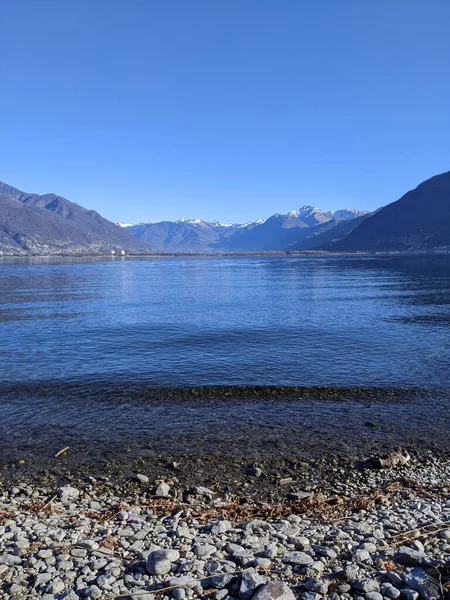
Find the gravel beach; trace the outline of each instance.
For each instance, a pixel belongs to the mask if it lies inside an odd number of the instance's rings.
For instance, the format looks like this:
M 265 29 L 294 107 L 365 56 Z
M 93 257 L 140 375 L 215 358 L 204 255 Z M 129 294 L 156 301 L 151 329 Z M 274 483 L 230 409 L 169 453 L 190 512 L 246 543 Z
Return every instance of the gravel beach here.
M 47 600 L 94 598 L 174 599 L 197 598 L 253 600 L 319 600 L 323 598 L 376 600 L 402 598 L 407 600 L 445 598 L 450 570 L 450 463 L 446 457 L 426 451 L 413 454 L 409 463 L 393 468 L 376 468 L 375 464 L 328 458 L 306 465 L 303 478 L 276 471 L 274 466 L 251 464 L 235 487 L 214 485 L 201 480 L 202 469 L 192 474 L 195 484 L 178 476 L 175 464 L 170 478 L 167 473 L 156 479 L 143 472 L 131 472 L 120 482 L 111 474 L 57 478 L 38 481 L 24 476 L 22 483 L 3 480 L 0 489 L 0 599 L 40 598 Z

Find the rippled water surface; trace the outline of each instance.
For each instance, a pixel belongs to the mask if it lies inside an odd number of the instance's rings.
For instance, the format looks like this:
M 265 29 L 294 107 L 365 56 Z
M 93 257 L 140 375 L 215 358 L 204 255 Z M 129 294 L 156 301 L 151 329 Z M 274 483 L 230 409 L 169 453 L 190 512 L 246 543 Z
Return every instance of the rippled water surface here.
M 0 308 L 1 378 L 11 381 L 82 379 L 143 382 L 156 386 L 189 386 L 227 384 L 340 385 L 383 385 L 448 386 L 450 379 L 450 257 L 312 257 L 287 258 L 283 257 L 207 257 L 53 262 L 40 261 L 0 264 Z
M 130 388 L 189 387 L 219 385 L 257 385 L 416 388 L 449 392 L 450 380 L 450 256 L 384 256 L 300 257 L 231 257 L 40 260 L 0 262 L 0 421 L 11 428 L 27 416 L 30 426 L 51 422 L 75 425 L 88 416 L 90 421 L 103 412 L 106 422 L 120 421 L 120 404 L 105 391 L 113 388 L 123 401 Z M 164 410 L 176 425 L 189 420 L 189 413 L 200 419 L 193 405 L 188 411 Z M 204 424 L 211 418 L 224 422 L 216 403 L 203 407 Z M 272 424 L 281 418 L 272 405 L 257 408 Z M 153 427 L 160 421 L 161 401 L 148 415 Z M 284 419 L 296 414 L 287 408 Z M 330 410 L 322 408 L 322 419 Z

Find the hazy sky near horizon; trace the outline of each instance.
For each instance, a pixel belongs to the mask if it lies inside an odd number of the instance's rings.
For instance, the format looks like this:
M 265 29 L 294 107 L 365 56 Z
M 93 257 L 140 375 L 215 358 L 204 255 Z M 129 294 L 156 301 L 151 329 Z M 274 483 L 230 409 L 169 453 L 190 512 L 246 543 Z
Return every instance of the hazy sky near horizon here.
M 426 178 L 450 169 L 450 2 L 446 0 L 96 0 L 2 0 L 0 15 L 0 179 L 28 192 L 55 192 L 113 219 L 133 222 L 194 217 L 240 223 L 311 203 L 327 210 L 343 207 L 374 209 L 395 200 Z

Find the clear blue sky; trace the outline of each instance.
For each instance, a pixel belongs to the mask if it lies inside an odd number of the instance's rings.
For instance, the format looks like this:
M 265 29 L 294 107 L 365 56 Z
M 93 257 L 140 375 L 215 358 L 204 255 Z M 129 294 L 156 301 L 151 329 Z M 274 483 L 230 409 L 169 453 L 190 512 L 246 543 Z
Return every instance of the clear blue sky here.
M 450 0 L 2 0 L 0 15 L 0 179 L 27 191 L 55 192 L 116 220 L 130 221 L 176 219 L 185 216 L 236 222 L 287 211 L 307 203 L 330 209 L 348 206 L 371 209 L 392 201 L 424 179 L 450 169 Z

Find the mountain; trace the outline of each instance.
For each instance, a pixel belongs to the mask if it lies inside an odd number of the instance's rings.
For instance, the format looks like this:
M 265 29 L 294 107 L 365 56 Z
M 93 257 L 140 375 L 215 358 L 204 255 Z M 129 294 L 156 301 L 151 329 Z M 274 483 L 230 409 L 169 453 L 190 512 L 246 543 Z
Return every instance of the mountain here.
M 382 208 L 359 225 L 344 238 L 325 247 L 330 250 L 337 251 L 418 251 L 440 249 L 450 250 L 450 171 L 426 180 L 413 190 L 407 193 L 398 200 Z
M 112 250 L 131 252 L 151 252 L 151 246 L 137 240 L 125 230 L 104 218 L 99 213 L 84 208 L 60 196 L 53 194 L 42 195 L 25 193 L 3 182 L 0 182 L 0 255 L 37 255 L 92 254 L 108 253 Z
M 209 222 L 198 219 L 189 219 L 183 218 L 175 222 L 167 221 L 156 223 L 143 223 L 126 227 L 129 232 L 138 238 L 149 243 L 159 252 L 192 253 L 253 252 L 279 251 L 312 235 L 314 228 L 321 226 L 326 231 L 342 221 L 352 219 L 357 215 L 364 215 L 366 211 L 359 211 L 352 209 L 344 209 L 332 212 L 325 212 L 316 207 L 304 206 L 285 214 L 275 214 L 265 220 L 261 219 L 243 224 L 223 224 L 217 221 Z M 313 233 L 320 233 L 320 230 Z
M 174 253 L 207 253 L 211 252 L 211 247 L 219 240 L 219 233 L 216 228 L 209 225 L 205 221 L 196 220 L 190 221 L 185 219 L 175 222 L 166 221 L 158 223 L 152 223 L 133 225 L 125 229 L 138 239 L 143 241 L 149 244 L 159 252 Z
M 307 236 L 302 240 L 296 242 L 288 246 L 285 250 L 288 252 L 323 249 L 331 244 L 344 238 L 365 220 L 370 217 L 371 213 L 367 213 L 353 218 L 349 218 L 342 220 L 335 218 L 323 224 L 314 227 L 307 231 Z

